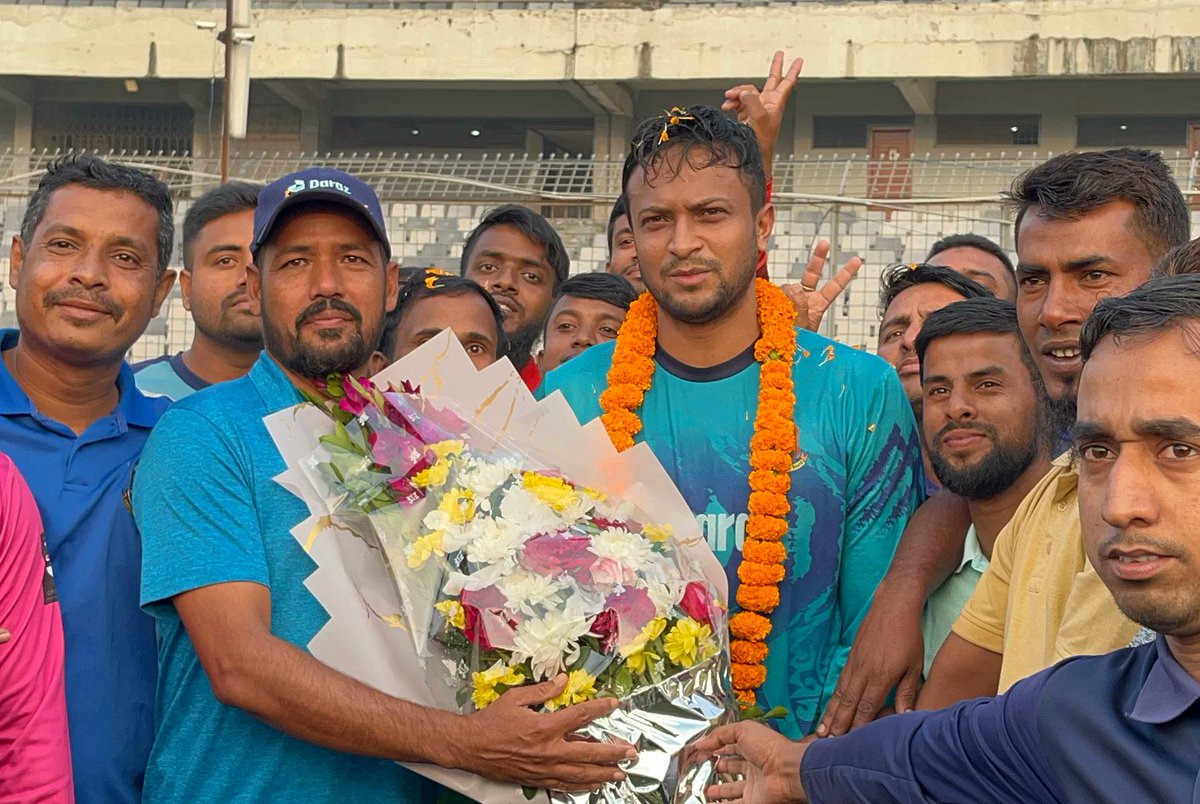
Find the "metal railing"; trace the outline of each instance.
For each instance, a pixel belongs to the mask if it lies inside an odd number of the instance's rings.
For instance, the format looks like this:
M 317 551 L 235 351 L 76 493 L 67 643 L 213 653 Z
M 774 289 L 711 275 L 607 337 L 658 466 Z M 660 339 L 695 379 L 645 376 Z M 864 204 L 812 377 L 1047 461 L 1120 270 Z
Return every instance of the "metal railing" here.
M 783 158 L 773 165 L 777 220 L 769 252 L 769 271 L 776 281 L 797 281 L 817 240 L 831 240 L 833 251 L 829 273 L 852 255 L 866 261 L 859 277 L 825 317 L 826 333 L 846 343 L 874 347 L 877 336 L 878 275 L 887 264 L 922 260 L 934 242 L 950 234 L 971 232 L 988 237 L 1013 251 L 1011 215 L 1002 205 L 1000 195 L 1020 172 L 1044 160 L 1049 153 L 1011 153 L 915 156 L 893 160 L 870 160 L 860 155 Z M 313 163 L 337 167 L 372 183 L 383 202 L 394 253 L 403 264 L 456 268 L 466 234 L 487 210 L 503 202 L 525 203 L 546 215 L 565 240 L 574 273 L 602 269 L 607 258 L 606 227 L 609 210 L 619 188 L 621 161 L 612 159 L 509 156 L 466 158 L 442 154 L 236 154 L 231 171 L 234 177 L 263 183 Z M 192 199 L 217 184 L 216 160 L 183 155 L 107 154 L 107 158 L 147 170 L 168 183 L 177 200 L 177 219 L 181 219 Z M 0 214 L 6 239 L 18 232 L 27 197 L 56 153 L 0 153 Z M 178 351 L 190 342 L 193 326 L 176 293 L 132 352 L 134 359 Z M 1186 194 L 1200 204 L 1200 154 L 1166 153 L 1165 157 Z M 13 291 L 6 286 L 0 294 L 0 325 L 13 324 Z

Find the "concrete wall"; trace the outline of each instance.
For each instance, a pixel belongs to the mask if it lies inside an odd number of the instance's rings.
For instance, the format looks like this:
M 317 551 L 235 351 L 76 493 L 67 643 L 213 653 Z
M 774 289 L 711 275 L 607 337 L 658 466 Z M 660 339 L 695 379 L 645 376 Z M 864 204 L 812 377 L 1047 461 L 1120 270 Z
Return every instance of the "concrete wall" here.
M 325 10 L 265 9 L 254 13 L 254 73 L 258 77 L 406 81 L 659 81 L 738 78 L 760 74 L 765 52 L 777 47 L 805 55 L 809 79 L 978 78 L 1193 73 L 1200 69 L 1200 18 L 1193 0 L 1051 0 L 956 5 L 936 3 L 865 3 L 761 7 L 681 6 L 651 10 L 632 8 L 583 8 L 559 10 Z M 215 9 L 96 8 L 5 5 L 0 8 L 0 75 L 202 78 L 213 74 L 213 33 L 196 29 L 195 22 L 219 19 Z

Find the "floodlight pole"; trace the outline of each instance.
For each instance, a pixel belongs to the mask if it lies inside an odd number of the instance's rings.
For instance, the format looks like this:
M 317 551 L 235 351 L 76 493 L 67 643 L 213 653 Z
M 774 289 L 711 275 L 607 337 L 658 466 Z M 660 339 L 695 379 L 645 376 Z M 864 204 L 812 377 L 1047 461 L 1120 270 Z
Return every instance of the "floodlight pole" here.
M 223 185 L 229 178 L 229 166 L 231 142 L 230 134 L 231 122 L 231 81 L 233 54 L 233 0 L 226 0 L 225 28 L 220 38 L 224 46 L 223 114 L 220 162 L 220 180 Z

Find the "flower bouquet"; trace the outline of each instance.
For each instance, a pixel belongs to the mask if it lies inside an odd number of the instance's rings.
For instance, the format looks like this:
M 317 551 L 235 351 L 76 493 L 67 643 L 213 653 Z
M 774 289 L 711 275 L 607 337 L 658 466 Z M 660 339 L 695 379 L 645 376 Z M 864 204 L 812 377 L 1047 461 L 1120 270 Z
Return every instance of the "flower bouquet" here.
M 548 711 L 605 695 L 619 698 L 621 707 L 583 730 L 589 739 L 630 741 L 640 752 L 626 779 L 594 794 L 550 793 L 552 801 L 694 801 L 712 777 L 712 765 L 680 767 L 683 750 L 712 726 L 734 718 L 726 629 L 724 572 L 697 532 L 694 518 L 647 448 L 617 455 L 602 428 L 579 426 L 560 396 L 535 403 L 511 367 L 501 363 L 477 373 L 457 342 L 445 332 L 374 379 L 329 377 L 325 398 L 266 420 L 290 468 L 278 480 L 305 499 L 313 516 L 293 531 L 320 567 L 307 584 L 332 617 L 309 647 L 317 658 L 384 691 L 427 705 L 470 711 L 488 706 L 508 689 L 568 674 L 564 692 L 544 705 Z M 412 768 L 481 801 L 524 801 L 523 791 L 456 771 L 416 765 Z

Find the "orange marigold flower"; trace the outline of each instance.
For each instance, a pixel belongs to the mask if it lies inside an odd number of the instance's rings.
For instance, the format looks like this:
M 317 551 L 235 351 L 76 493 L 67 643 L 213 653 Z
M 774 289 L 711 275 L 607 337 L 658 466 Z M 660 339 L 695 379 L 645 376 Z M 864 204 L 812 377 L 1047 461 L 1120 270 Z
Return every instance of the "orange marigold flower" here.
M 747 709 L 757 705 L 757 693 L 753 690 L 739 690 L 735 689 L 735 693 L 740 709 Z
M 789 528 L 787 521 L 778 517 L 758 515 L 751 513 L 748 519 L 746 533 L 751 539 L 778 542 L 787 534 Z
M 756 689 L 762 685 L 766 678 L 766 669 L 760 664 L 750 664 L 732 663 L 731 668 L 734 689 Z
M 786 496 L 778 493 L 752 491 L 749 498 L 749 511 L 751 515 L 757 514 L 780 517 L 786 516 L 789 510 L 789 504 Z
M 778 563 L 766 563 L 743 560 L 740 564 L 738 570 L 738 576 L 742 583 L 759 586 L 778 584 L 785 577 L 785 569 L 783 565 Z
M 754 612 L 740 611 L 733 615 L 729 621 L 730 632 L 734 637 L 754 641 L 764 641 L 770 632 L 772 627 L 770 619 Z
M 780 604 L 780 593 L 777 585 L 752 585 L 744 584 L 739 587 L 736 597 L 738 604 L 745 609 L 766 614 L 771 613 Z
M 768 564 L 773 563 L 780 564 L 786 560 L 786 548 L 778 542 L 772 541 L 766 541 L 749 538 L 745 541 L 742 553 L 743 560 Z
M 779 494 L 785 494 L 789 491 L 791 483 L 789 474 L 781 472 L 755 470 L 750 473 L 749 480 L 752 490 L 772 492 Z
M 780 472 L 790 472 L 792 464 L 792 456 L 785 450 L 757 450 L 751 452 L 750 461 L 751 467 L 756 470 Z
M 767 657 L 769 651 L 765 643 L 742 640 L 733 640 L 730 645 L 731 661 L 738 663 L 762 663 Z

